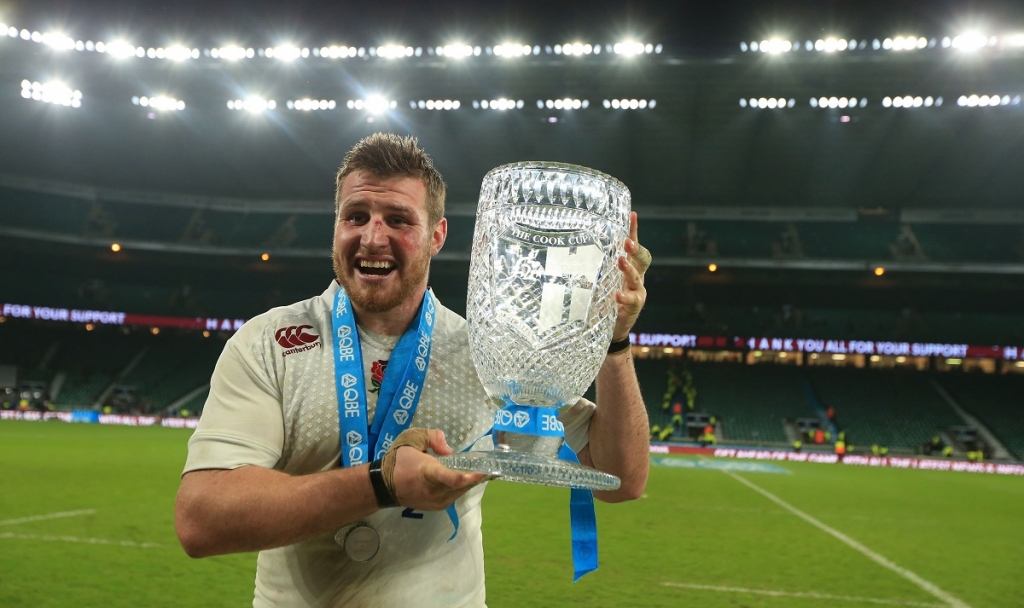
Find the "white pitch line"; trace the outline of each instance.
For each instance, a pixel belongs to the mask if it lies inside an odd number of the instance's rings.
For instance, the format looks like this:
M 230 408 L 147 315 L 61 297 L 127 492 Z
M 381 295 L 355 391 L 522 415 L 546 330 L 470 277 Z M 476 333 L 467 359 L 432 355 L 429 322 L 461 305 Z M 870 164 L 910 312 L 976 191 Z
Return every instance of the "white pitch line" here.
M 722 586 L 668 582 L 662 582 L 663 586 L 723 592 L 753 594 L 780 597 L 788 597 L 857 602 L 920 608 L 945 608 L 946 604 L 939 604 L 891 599 L 833 595 L 814 592 L 795 592 Z
M 82 515 L 88 515 L 97 513 L 95 509 L 85 509 L 76 511 L 58 512 L 42 515 L 30 516 L 16 519 L 0 520 L 0 526 L 5 525 L 12 525 L 37 521 L 77 516 Z
M 0 533 L 0 539 L 32 540 L 54 542 L 65 542 L 104 545 L 112 545 L 143 548 L 151 548 L 160 547 L 161 545 L 157 543 L 139 543 L 132 541 L 123 541 L 104 539 L 63 536 L 35 535 L 7 533 Z
M 892 571 L 915 584 L 925 591 L 941 600 L 953 608 L 971 608 L 968 604 L 911 571 L 896 564 L 857 541 L 796 508 L 762 488 L 732 472 L 722 471 L 725 473 L 814 526 L 834 537 L 867 557 L 878 564 Z

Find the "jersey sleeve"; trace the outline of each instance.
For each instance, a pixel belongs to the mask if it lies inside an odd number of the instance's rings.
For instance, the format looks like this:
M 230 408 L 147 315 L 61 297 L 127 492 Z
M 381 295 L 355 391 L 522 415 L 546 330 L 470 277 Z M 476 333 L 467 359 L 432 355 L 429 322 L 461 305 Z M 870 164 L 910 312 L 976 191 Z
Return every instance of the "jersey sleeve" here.
M 589 426 L 596 407 L 594 403 L 582 397 L 577 403 L 561 410 L 559 417 L 564 426 L 566 442 L 574 452 L 578 453 L 589 444 Z
M 272 367 L 257 358 L 261 352 L 263 358 L 272 357 L 272 350 L 260 347 L 264 340 L 258 328 L 248 331 L 244 327 L 228 341 L 217 363 L 211 380 L 210 393 L 203 410 L 197 430 L 189 440 L 187 457 L 184 473 L 204 469 L 232 469 L 247 465 L 273 468 L 281 458 L 284 440 L 284 422 L 280 385 L 268 370 Z

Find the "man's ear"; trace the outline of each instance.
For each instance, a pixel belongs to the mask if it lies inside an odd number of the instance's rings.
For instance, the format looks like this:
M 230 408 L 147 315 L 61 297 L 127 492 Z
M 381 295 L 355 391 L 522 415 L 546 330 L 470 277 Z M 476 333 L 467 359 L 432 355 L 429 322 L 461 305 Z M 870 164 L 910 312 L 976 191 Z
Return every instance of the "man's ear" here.
M 447 220 L 443 216 L 438 222 L 433 231 L 432 237 L 431 250 L 430 254 L 432 257 L 437 255 L 443 246 L 447 235 Z

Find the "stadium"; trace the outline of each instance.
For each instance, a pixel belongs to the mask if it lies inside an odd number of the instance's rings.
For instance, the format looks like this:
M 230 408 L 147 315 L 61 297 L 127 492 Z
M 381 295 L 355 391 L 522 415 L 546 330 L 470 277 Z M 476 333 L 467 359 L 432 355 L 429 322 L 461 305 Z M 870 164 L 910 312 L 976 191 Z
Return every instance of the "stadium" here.
M 233 4 L 141 10 L 146 3 L 98 2 L 95 8 L 0 2 L 0 458 L 0 606 L 246 606 L 252 597 L 255 553 L 190 560 L 174 535 L 174 502 L 189 441 L 209 395 L 211 373 L 227 341 L 249 318 L 322 292 L 330 281 L 336 170 L 353 144 L 377 131 L 416 136 L 447 182 L 448 241 L 430 265 L 430 286 L 445 305 L 463 316 L 481 179 L 493 167 L 528 159 L 593 167 L 626 183 L 653 263 L 644 278 L 649 297 L 630 338 L 651 430 L 651 471 L 643 498 L 620 505 L 597 504 L 602 568 L 573 585 L 564 490 L 492 481 L 482 506 L 489 606 L 850 606 L 1007 607 L 1024 605 L 1024 227 L 1024 173 L 1018 169 L 1024 123 L 1024 11 L 1010 4 L 960 10 L 958 3 L 909 3 L 897 9 L 870 3 L 738 4 L 734 7 L 511 6 L 495 12 L 451 3 L 438 13 L 412 4 L 355 9 L 310 2 L 302 19 L 269 4 Z

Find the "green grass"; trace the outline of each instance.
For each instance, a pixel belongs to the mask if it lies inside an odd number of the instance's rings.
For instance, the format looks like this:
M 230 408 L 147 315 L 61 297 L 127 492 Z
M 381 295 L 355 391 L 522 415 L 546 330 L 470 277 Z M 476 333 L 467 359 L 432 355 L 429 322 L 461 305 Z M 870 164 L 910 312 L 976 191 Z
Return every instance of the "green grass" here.
M 744 607 L 881 606 L 871 602 L 757 594 L 693 588 L 697 585 L 868 598 L 906 605 L 943 603 L 905 578 L 881 566 L 720 471 L 654 467 L 645 498 L 620 505 L 598 504 L 601 568 L 573 585 L 569 544 L 568 491 L 496 482 L 489 486 L 484 503 L 488 605 L 492 608 L 531 606 L 663 606 Z M 253 553 L 192 561 L 179 549 L 173 530 L 173 503 L 190 430 L 0 421 L 0 522 L 55 512 L 93 509 L 88 515 L 0 525 L 0 607 L 243 606 L 251 603 L 255 564 Z M 975 608 L 1024 606 L 1024 478 L 972 474 L 783 463 L 789 474 L 741 473 L 742 477 Z M 77 543 L 38 537 L 69 537 L 159 545 L 154 547 Z

